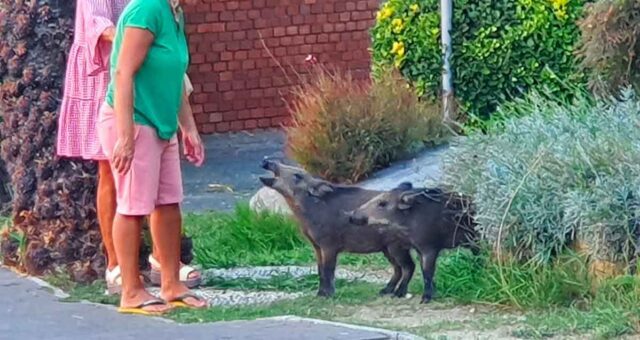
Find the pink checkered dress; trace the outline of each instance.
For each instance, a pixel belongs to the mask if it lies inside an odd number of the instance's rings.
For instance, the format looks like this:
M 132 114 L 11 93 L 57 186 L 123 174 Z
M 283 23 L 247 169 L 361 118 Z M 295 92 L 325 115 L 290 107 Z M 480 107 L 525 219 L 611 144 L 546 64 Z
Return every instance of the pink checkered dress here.
M 115 27 L 118 18 L 129 0 L 77 0 L 74 39 L 67 63 L 64 92 L 60 113 L 57 140 L 57 152 L 59 156 L 79 158 L 91 160 L 102 160 L 106 159 L 101 149 L 96 130 L 96 122 L 99 109 L 104 100 L 109 80 L 109 60 L 111 48 L 111 44 L 100 40 L 101 35 L 108 27 Z

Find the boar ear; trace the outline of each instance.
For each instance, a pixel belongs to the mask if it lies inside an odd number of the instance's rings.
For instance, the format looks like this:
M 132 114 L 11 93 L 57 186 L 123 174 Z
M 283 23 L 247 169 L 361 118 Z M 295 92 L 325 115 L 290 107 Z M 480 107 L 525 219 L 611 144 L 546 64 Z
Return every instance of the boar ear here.
M 409 209 L 414 205 L 416 198 L 421 193 L 417 193 L 409 191 L 401 194 L 399 199 L 398 208 L 400 210 L 405 210 Z
M 327 194 L 333 192 L 334 190 L 333 186 L 329 183 L 325 182 L 322 182 L 318 184 L 310 187 L 308 191 L 313 196 L 318 197 L 322 197 Z

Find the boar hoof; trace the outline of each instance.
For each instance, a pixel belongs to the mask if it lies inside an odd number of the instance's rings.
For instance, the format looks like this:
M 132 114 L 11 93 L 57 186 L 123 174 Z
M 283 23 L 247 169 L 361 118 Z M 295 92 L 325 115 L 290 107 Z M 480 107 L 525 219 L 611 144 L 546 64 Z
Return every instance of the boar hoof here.
M 393 294 L 393 289 L 387 287 L 379 291 L 379 295 L 382 296 Z
M 429 303 L 432 299 L 432 297 L 430 296 L 423 296 L 421 300 L 421 304 L 425 304 Z

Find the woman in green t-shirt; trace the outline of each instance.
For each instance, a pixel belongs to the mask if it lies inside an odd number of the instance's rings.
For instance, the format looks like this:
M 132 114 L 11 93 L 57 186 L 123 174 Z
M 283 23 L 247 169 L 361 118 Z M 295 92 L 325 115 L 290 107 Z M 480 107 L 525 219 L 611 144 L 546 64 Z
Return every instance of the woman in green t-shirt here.
M 117 199 L 117 212 L 113 228 L 113 237 L 117 257 L 122 273 L 122 293 L 119 311 L 124 313 L 161 314 L 176 306 L 202 308 L 208 306 L 203 299 L 190 293 L 188 289 L 179 279 L 179 261 L 181 226 L 180 204 L 183 198 L 177 129 L 181 130 L 185 153 L 188 160 L 199 167 L 204 161 L 204 149 L 188 104 L 179 110 L 186 98 L 183 79 L 188 65 L 188 50 L 184 27 L 184 17 L 180 5 L 188 0 L 132 0 L 124 10 L 118 22 L 111 57 L 111 80 L 98 122 L 98 133 L 103 149 L 110 160 L 116 185 Z M 140 280 L 138 258 L 142 219 L 149 214 L 154 245 L 158 250 L 161 267 L 161 299 L 157 299 L 147 292 Z

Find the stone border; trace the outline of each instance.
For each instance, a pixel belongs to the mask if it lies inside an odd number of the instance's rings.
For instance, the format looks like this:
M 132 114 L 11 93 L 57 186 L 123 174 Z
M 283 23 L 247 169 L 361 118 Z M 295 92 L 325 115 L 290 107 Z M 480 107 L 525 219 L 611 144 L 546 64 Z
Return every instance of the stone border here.
M 339 327 L 347 328 L 357 330 L 375 332 L 383 334 L 388 336 L 394 340 L 426 340 L 425 338 L 405 332 L 393 331 L 385 329 L 363 326 L 323 320 L 317 319 L 299 317 L 297 316 L 288 315 L 284 316 L 280 316 L 276 317 L 264 318 L 262 320 L 290 321 L 297 322 L 306 322 L 318 324 L 323 325 L 329 325 Z

